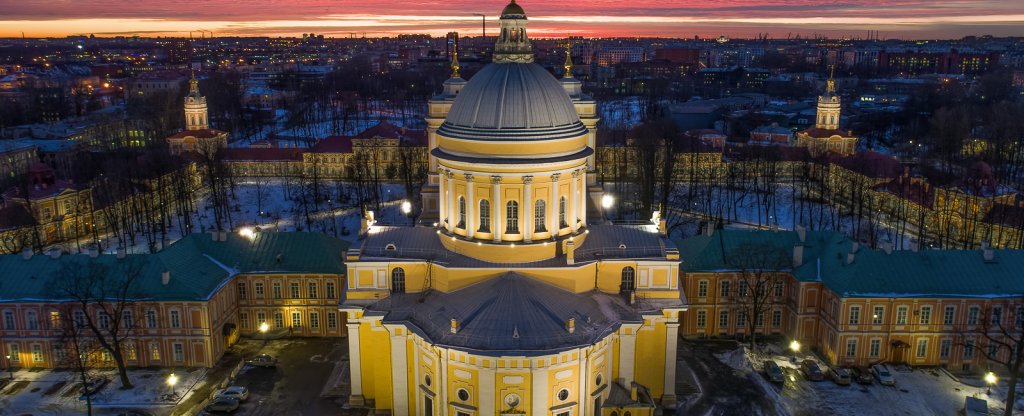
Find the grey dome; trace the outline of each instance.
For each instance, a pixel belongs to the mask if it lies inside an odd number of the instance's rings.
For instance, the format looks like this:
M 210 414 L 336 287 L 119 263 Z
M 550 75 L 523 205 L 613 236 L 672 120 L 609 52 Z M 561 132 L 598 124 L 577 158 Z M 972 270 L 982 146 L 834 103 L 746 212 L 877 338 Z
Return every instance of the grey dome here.
M 539 65 L 531 63 L 491 63 L 473 76 L 455 99 L 445 121 L 438 132 L 446 137 L 473 140 L 503 141 L 514 140 L 544 140 L 577 137 L 587 134 L 587 130 L 580 120 L 572 102 L 561 83 Z

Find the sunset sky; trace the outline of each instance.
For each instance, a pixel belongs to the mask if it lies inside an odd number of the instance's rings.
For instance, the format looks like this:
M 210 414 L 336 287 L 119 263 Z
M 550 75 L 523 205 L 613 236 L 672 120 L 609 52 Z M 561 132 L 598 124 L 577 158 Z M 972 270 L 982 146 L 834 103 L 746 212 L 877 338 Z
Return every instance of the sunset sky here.
M 564 36 L 567 32 L 584 36 L 666 36 L 670 37 L 715 36 L 749 37 L 763 32 L 777 38 L 792 35 L 866 36 L 869 30 L 876 30 L 885 38 L 949 38 L 967 35 L 1024 36 L 1024 0 L 693 0 L 577 0 L 561 1 L 521 0 L 530 20 L 533 36 Z M 473 13 L 487 13 L 489 29 L 496 26 L 497 15 L 507 0 L 391 0 L 385 1 L 315 0 L 0 0 L 0 37 L 22 37 L 63 36 L 74 34 L 168 36 L 200 36 L 199 29 L 211 31 L 217 36 L 294 36 L 310 32 L 343 38 L 353 32 L 375 36 L 414 33 L 442 34 L 455 29 L 470 37 L 480 35 L 480 18 Z

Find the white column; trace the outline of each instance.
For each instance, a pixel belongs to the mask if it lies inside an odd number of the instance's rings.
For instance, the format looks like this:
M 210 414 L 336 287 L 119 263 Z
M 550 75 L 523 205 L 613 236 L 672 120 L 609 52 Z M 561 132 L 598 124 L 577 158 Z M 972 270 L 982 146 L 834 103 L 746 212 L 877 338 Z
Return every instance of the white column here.
M 496 393 L 495 386 L 495 370 L 488 368 L 479 370 L 480 388 L 478 394 L 480 394 L 479 403 L 479 415 L 495 415 L 497 408 L 495 400 Z
M 619 364 L 619 378 L 623 380 L 623 385 L 628 387 L 634 379 L 635 350 L 636 336 L 635 332 L 631 334 L 620 334 Z M 639 329 L 631 329 L 635 331 Z
M 447 197 L 447 191 L 446 182 L 444 179 L 446 175 L 443 167 L 438 174 L 439 193 L 438 197 L 439 213 L 438 211 L 439 217 L 440 225 L 444 226 L 447 221 L 447 209 L 446 205 Z
M 438 414 L 441 416 L 448 416 L 450 407 L 446 400 L 448 396 L 447 392 L 448 388 L 448 365 L 449 361 L 447 348 L 439 350 L 440 356 L 438 358 L 440 365 L 440 370 L 437 374 L 438 395 L 435 398 L 434 403 L 435 409 L 440 405 L 440 412 L 434 412 L 434 414 Z
M 493 225 L 492 229 L 494 242 L 500 242 L 502 238 L 502 223 L 500 214 L 503 207 L 501 199 L 501 176 L 496 175 L 491 177 L 493 196 L 491 205 L 492 211 L 492 219 Z
M 475 224 L 476 220 L 474 214 L 476 211 L 473 190 L 473 175 L 467 172 L 465 175 L 467 191 L 466 192 L 466 233 L 467 237 L 472 239 L 476 229 Z
M 547 415 L 551 413 L 548 407 L 548 378 L 547 369 L 543 368 L 533 368 L 531 372 L 531 407 L 532 411 L 527 414 L 534 415 Z
M 390 333 L 391 355 L 392 386 L 393 398 L 392 410 L 393 414 L 409 414 L 408 391 L 408 378 L 406 348 L 407 346 L 406 337 L 407 337 L 404 326 L 388 328 Z
M 676 363 L 678 332 L 679 323 L 666 323 L 666 336 L 665 363 L 664 386 L 664 391 L 662 399 L 662 405 L 673 405 L 675 402 L 675 393 Z
M 589 200 L 589 193 L 587 185 L 587 170 L 585 166 L 581 171 L 580 176 L 581 185 L 580 196 L 580 211 L 581 222 L 585 227 L 587 223 L 587 204 Z
M 351 386 L 350 403 L 363 403 L 361 380 L 361 363 L 359 327 L 360 323 L 356 322 L 347 324 L 348 332 L 349 355 L 350 367 L 350 382 Z M 351 320 L 355 319 L 351 313 L 348 317 Z
M 571 200 L 569 201 L 570 207 L 568 220 L 570 224 L 572 232 L 575 233 L 578 229 L 577 213 L 579 201 L 578 186 L 579 170 L 572 170 L 572 179 L 570 187 L 570 194 Z
M 548 223 L 550 224 L 549 228 L 552 234 L 552 237 L 557 237 L 559 228 L 558 213 L 559 208 L 558 181 L 560 176 L 559 172 L 551 175 L 551 188 L 550 193 L 551 197 L 548 210 L 549 214 Z
M 523 222 L 522 227 L 524 235 L 524 242 L 531 242 L 534 225 L 534 211 L 532 195 L 532 188 L 533 176 L 525 176 L 522 178 L 524 185 L 524 191 L 523 216 L 522 214 Z
M 447 199 L 449 218 L 447 225 L 447 229 L 450 234 L 452 232 L 458 219 L 458 208 L 455 203 L 455 197 L 454 176 L 453 172 L 449 170 L 446 174 L 448 195 Z

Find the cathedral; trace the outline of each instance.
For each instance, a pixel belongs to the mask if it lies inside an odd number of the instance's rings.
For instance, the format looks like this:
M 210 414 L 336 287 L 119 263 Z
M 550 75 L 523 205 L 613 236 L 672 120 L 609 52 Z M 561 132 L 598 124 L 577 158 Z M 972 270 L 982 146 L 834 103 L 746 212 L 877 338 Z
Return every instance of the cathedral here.
M 679 281 L 679 252 L 664 233 L 664 223 L 656 216 L 648 224 L 631 226 L 613 225 L 604 220 L 599 202 L 605 196 L 593 176 L 597 118 L 595 101 L 581 91 L 581 82 L 572 78 L 571 61 L 567 56 L 565 77 L 560 80 L 535 63 L 524 10 L 514 0 L 502 10 L 493 60 L 468 81 L 460 77 L 457 57 L 452 61 L 453 76 L 444 83 L 444 91 L 428 103 L 429 180 L 423 190 L 423 211 L 434 226 L 396 227 L 376 224 L 369 212 L 359 239 L 346 253 L 347 285 L 340 307 L 347 316 L 352 403 L 396 415 L 549 415 L 553 416 L 620 415 L 650 415 L 675 403 L 676 347 L 680 314 L 686 309 Z
M 815 126 L 797 133 L 796 142 L 797 146 L 806 147 L 812 156 L 823 155 L 829 153 L 836 153 L 843 156 L 853 155 L 856 151 L 856 147 L 858 139 L 851 131 L 840 130 L 841 100 L 836 90 L 835 78 L 831 74 L 826 83 L 826 93 L 818 97 Z

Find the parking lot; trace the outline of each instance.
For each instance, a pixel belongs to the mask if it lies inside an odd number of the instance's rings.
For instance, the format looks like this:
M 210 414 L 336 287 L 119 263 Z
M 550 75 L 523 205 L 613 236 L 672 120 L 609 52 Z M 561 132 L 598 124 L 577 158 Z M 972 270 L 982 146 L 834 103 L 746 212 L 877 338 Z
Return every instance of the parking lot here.
M 248 345 L 243 346 L 249 359 L 258 354 L 269 354 L 278 360 L 275 367 L 261 367 L 245 365 L 231 384 L 248 388 L 250 395 L 234 414 L 243 415 L 300 415 L 321 414 L 364 415 L 366 410 L 343 409 L 344 400 L 340 397 L 320 397 L 328 385 L 337 362 L 347 358 L 347 345 L 343 339 L 298 338 L 268 341 L 264 346 L 262 341 L 247 340 Z

